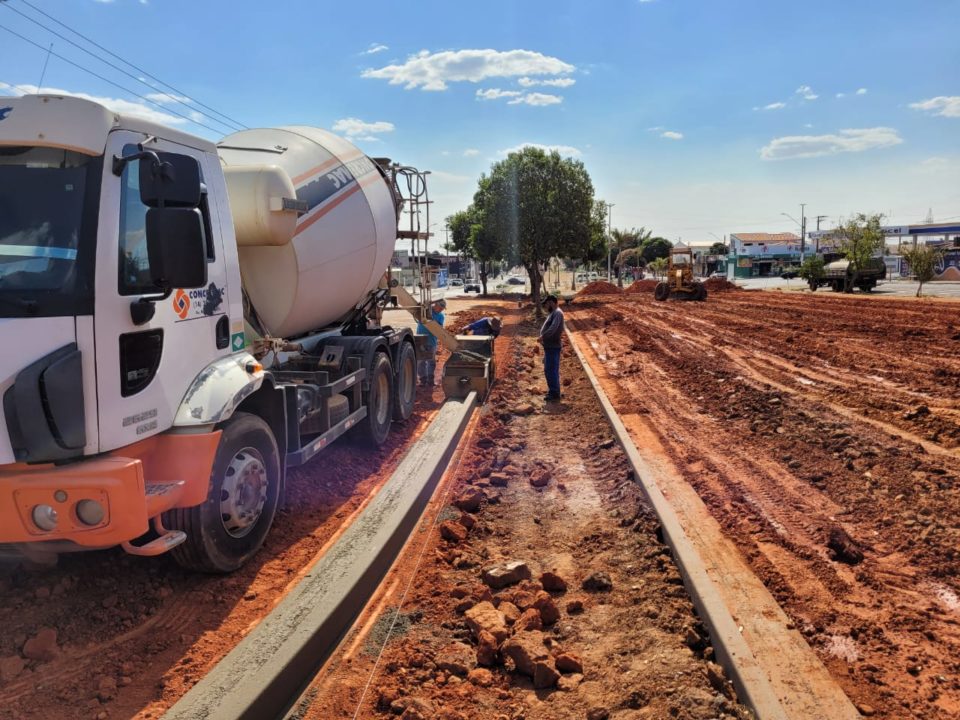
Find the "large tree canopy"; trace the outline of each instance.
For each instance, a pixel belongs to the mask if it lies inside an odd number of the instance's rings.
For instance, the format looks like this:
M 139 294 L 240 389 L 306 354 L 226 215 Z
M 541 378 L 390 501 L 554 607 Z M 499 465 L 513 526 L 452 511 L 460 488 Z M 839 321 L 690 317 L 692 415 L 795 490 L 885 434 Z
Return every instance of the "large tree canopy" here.
M 852 219 L 841 225 L 837 232 L 841 242 L 840 246 L 842 251 L 856 270 L 861 270 L 867 267 L 870 260 L 884 249 L 885 243 L 885 237 L 881 227 L 882 214 L 868 215 L 861 213 Z
M 539 148 L 525 147 L 492 166 L 489 177 L 482 177 L 475 203 L 482 201 L 482 231 L 492 233 L 502 244 L 506 257 L 513 264 L 523 265 L 530 276 L 533 300 L 538 314 L 543 271 L 550 257 L 585 257 L 594 239 L 594 189 L 588 173 L 580 161 L 562 157 L 555 150 L 548 154 Z
M 648 263 L 659 258 L 667 258 L 672 247 L 672 243 L 667 239 L 660 237 L 653 237 L 647 239 L 641 247 L 641 254 L 644 260 Z

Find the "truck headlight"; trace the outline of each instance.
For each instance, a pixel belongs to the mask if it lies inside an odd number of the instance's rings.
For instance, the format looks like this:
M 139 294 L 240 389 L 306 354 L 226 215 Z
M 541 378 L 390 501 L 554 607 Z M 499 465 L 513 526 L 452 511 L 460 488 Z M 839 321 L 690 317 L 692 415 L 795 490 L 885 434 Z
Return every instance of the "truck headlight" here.
M 58 518 L 56 510 L 50 505 L 43 504 L 34 506 L 31 514 L 34 524 L 40 529 L 46 531 L 53 531 L 56 527 Z
M 96 500 L 85 499 L 78 502 L 75 509 L 78 519 L 87 526 L 95 526 L 99 524 L 104 520 L 105 512 L 103 505 Z

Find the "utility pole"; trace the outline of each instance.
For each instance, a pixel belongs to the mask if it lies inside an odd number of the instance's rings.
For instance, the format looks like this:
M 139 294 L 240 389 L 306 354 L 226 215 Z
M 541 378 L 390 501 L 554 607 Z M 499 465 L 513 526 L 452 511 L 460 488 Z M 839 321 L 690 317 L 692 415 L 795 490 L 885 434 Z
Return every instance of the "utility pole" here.
M 801 266 L 804 262 L 805 248 L 806 230 L 805 203 L 801 203 L 801 234 L 800 257 Z
M 611 270 L 611 255 L 612 251 L 611 242 L 612 239 L 611 234 L 611 218 L 612 214 L 609 210 L 615 205 L 611 203 L 605 203 L 607 209 L 608 221 L 608 231 L 607 235 L 608 253 L 608 264 L 607 281 L 611 282 L 612 275 Z
M 819 234 L 821 221 L 826 219 L 829 217 L 825 215 L 817 215 L 816 218 L 817 227 L 817 231 Z M 820 239 L 818 234 L 816 241 L 816 245 L 815 252 L 819 254 L 819 243 Z

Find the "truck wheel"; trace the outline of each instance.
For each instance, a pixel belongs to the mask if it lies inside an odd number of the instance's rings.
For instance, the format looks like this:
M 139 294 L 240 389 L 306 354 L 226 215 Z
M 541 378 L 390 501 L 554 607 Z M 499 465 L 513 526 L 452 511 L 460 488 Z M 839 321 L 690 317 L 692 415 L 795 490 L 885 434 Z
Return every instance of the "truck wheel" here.
M 670 293 L 669 285 L 665 282 L 659 282 L 655 288 L 654 295 L 655 300 L 660 301 L 666 301 Z
M 272 524 L 278 504 L 280 484 L 280 459 L 276 440 L 268 424 L 260 417 L 244 412 L 236 412 L 231 418 L 218 426 L 222 433 L 212 469 L 207 499 L 199 506 L 175 509 L 165 514 L 163 520 L 167 528 L 186 531 L 187 540 L 170 552 L 181 566 L 191 570 L 213 573 L 227 573 L 239 568 L 259 550 Z
M 393 419 L 399 421 L 407 420 L 412 414 L 416 396 L 417 366 L 416 353 L 411 343 L 403 342 L 398 353 L 394 396 Z
M 369 389 L 364 395 L 364 399 L 367 410 L 367 416 L 357 427 L 357 433 L 365 444 L 377 446 L 381 445 L 387 438 L 392 420 L 393 406 L 393 376 L 392 366 L 389 356 L 384 353 L 377 353 L 373 361 L 371 370 L 369 374 Z
M 815 292 L 819 286 L 818 283 L 812 281 L 807 284 L 809 284 L 809 288 L 811 292 Z

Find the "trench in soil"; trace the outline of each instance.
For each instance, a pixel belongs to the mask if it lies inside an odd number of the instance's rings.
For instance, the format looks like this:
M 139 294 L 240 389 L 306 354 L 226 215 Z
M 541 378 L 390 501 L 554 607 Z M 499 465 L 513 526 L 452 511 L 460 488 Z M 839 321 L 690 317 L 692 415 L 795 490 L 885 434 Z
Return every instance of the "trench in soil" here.
M 709 661 L 713 654 L 669 553 L 657 536 L 657 525 L 602 414 L 599 403 L 573 352 L 567 347 L 562 362 L 564 400 L 552 405 L 543 402 L 542 356 L 535 351 L 536 328 L 523 309 L 505 310 L 505 330 L 497 342 L 498 381 L 487 403 L 479 411 L 426 516 L 370 606 L 290 715 L 298 720 L 341 718 L 424 717 L 463 720 L 467 718 L 585 718 L 590 710 L 605 710 L 618 718 L 748 718 L 718 668 Z M 581 656 L 585 671 L 562 676 L 561 688 L 535 689 L 528 677 L 516 673 L 510 661 L 485 668 L 490 674 L 444 670 L 444 659 L 453 647 L 475 653 L 476 639 L 466 625 L 464 612 L 484 595 L 481 569 L 512 560 L 525 561 L 534 580 L 518 587 L 534 592 L 541 572 L 551 569 L 568 581 L 568 590 L 552 595 L 561 617 L 543 631 L 555 648 Z M 442 539 L 437 521 L 453 522 L 467 514 L 475 521 L 463 543 Z M 449 502 L 476 488 L 485 495 L 478 512 L 465 514 Z M 614 582 L 612 592 L 589 592 L 581 584 L 595 572 L 606 572 Z M 491 462 L 510 478 L 505 488 L 490 482 Z M 492 593 L 496 605 L 516 597 L 517 585 Z M 534 487 L 529 480 L 547 475 L 544 487 Z M 583 603 L 582 613 L 572 607 L 575 600 Z

